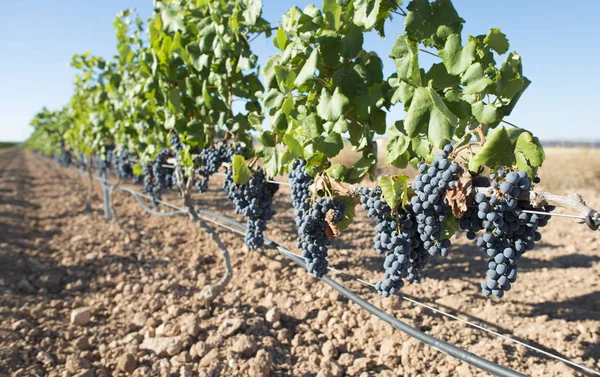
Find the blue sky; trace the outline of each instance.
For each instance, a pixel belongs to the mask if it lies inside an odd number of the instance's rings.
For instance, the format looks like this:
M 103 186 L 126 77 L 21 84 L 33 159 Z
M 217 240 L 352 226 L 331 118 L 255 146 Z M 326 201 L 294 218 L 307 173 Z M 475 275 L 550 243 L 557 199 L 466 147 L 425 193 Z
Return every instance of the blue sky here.
M 597 16 L 600 12 L 600 1 L 581 1 L 577 2 L 518 0 L 489 1 L 455 0 L 454 4 L 460 14 L 466 21 L 464 32 L 472 35 L 485 34 L 490 27 L 499 27 L 508 35 L 512 48 L 523 57 L 525 74 L 533 82 L 508 120 L 530 130 L 542 139 L 600 140 L 600 125 L 590 111 L 600 106 L 600 75 L 596 72 L 600 66 L 600 53 L 596 45 L 600 37 L 600 30 L 597 26 Z M 128 8 L 136 8 L 144 18 L 151 17 L 153 0 L 62 0 L 56 1 L 22 0 L 0 2 L 0 14 L 4 15 L 0 28 L 0 35 L 4 36 L 0 46 L 0 140 L 20 141 L 26 139 L 32 130 L 28 125 L 32 117 L 43 106 L 55 109 L 65 104 L 71 96 L 74 71 L 67 66 L 73 54 L 88 51 L 98 56 L 109 57 L 115 53 L 115 38 L 112 24 L 117 11 Z M 403 31 L 403 18 L 399 17 L 386 27 L 388 38 L 383 40 L 373 33 L 366 38 L 365 46 L 381 55 L 387 74 L 393 72 L 393 62 L 387 57 L 395 36 Z M 274 25 L 293 4 L 303 8 L 311 2 L 320 7 L 320 1 L 264 0 L 263 16 Z M 262 38 L 254 41 L 253 48 L 263 63 L 275 50 L 270 41 Z M 395 110 L 388 118 L 390 123 L 403 115 Z

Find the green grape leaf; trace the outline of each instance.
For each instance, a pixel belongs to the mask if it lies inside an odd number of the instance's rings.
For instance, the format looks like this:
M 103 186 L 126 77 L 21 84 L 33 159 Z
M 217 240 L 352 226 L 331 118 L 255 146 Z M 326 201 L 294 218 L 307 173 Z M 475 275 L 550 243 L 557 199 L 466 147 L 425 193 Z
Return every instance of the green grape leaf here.
M 415 94 L 411 102 L 404 120 L 404 126 L 408 137 L 412 138 L 421 133 L 427 134 L 430 142 L 435 146 L 441 148 L 451 140 L 455 128 L 458 123 L 458 119 L 447 107 L 437 92 L 432 87 L 421 87 L 416 89 Z
M 443 224 L 443 229 L 441 239 L 449 239 L 460 230 L 460 226 L 458 221 L 450 210 L 446 219 Z
M 276 130 L 280 132 L 284 132 L 286 131 L 288 127 L 287 118 L 282 109 L 276 111 L 270 119 L 271 126 Z
M 421 82 L 421 76 L 418 58 L 418 47 L 417 43 L 410 40 L 404 35 L 399 35 L 395 40 L 390 57 L 393 58 L 396 66 L 398 77 L 401 80 L 415 86 L 420 86 Z
M 290 115 L 295 109 L 294 100 L 292 93 L 288 93 L 282 105 L 281 109 L 282 113 L 286 115 Z
M 198 34 L 199 43 L 198 45 L 201 53 L 206 54 L 210 54 L 214 53 L 214 42 L 217 35 L 215 25 L 212 23 L 200 30 Z
M 489 85 L 493 84 L 493 80 L 492 80 L 485 75 L 481 63 L 478 62 L 471 65 L 462 76 L 461 81 L 463 85 L 464 89 L 464 94 L 473 94 L 480 93 L 486 90 Z
M 498 123 L 501 118 L 500 114 L 497 108 L 492 104 L 486 104 L 482 101 L 478 101 L 471 105 L 472 113 L 475 118 L 479 123 L 487 125 L 494 125 Z
M 343 165 L 339 163 L 336 163 L 326 170 L 327 175 L 332 178 L 336 180 L 342 180 L 345 175 L 347 172 L 347 168 Z
M 301 130 L 304 137 L 311 140 L 315 140 L 322 134 L 323 130 L 320 121 L 315 113 L 311 113 L 307 116 L 302 116 L 298 118 L 299 125 L 302 124 Z
M 361 182 L 365 175 L 369 173 L 373 165 L 377 165 L 375 159 L 371 157 L 363 157 L 353 165 L 353 166 L 349 168 L 347 173 L 345 177 L 344 176 L 344 181 L 351 184 Z
M 208 109 L 212 109 L 213 105 L 212 102 L 213 102 L 207 87 L 207 83 L 208 82 L 204 81 L 202 91 L 202 96 L 204 103 L 204 104 Z
M 355 59 L 362 50 L 364 40 L 364 36 L 362 30 L 357 26 L 352 24 L 348 26 L 343 36 L 342 43 L 342 55 L 347 59 Z
M 411 139 L 411 148 L 416 154 L 418 156 L 428 161 L 432 160 L 432 146 L 428 140 L 417 137 Z
M 133 166 L 133 174 L 134 176 L 138 176 L 142 174 L 143 174 L 143 169 L 141 164 L 139 163 L 135 163 Z
M 469 170 L 476 172 L 480 166 L 486 166 L 493 169 L 503 166 L 509 166 L 513 165 L 514 159 L 514 146 L 505 128 L 502 126 L 496 128 L 488 134 L 485 144 L 481 148 L 469 161 Z
M 170 88 L 169 91 L 169 105 L 171 105 L 172 110 L 178 113 L 181 113 L 181 97 L 180 93 L 179 88 Z
M 270 89 L 269 91 L 264 98 L 264 104 L 267 108 L 272 109 L 277 109 L 281 108 L 284 102 L 285 98 L 283 94 L 276 89 Z
M 319 57 L 319 53 L 317 49 L 314 49 L 311 53 L 309 57 L 304 64 L 294 82 L 294 87 L 299 88 L 313 79 L 316 70 Z
M 458 76 L 450 75 L 447 70 L 443 63 L 436 63 L 431 66 L 430 70 L 426 73 L 425 78 L 425 82 L 433 82 L 432 86 L 438 90 L 449 87 L 453 87 L 459 84 L 460 80 Z
M 333 95 L 330 95 L 326 88 L 322 89 L 317 109 L 318 114 L 323 120 L 330 121 L 336 121 L 347 111 L 350 106 L 350 100 L 341 92 L 338 86 L 334 91 Z
M 279 63 L 281 59 L 281 55 L 270 56 L 267 60 L 263 68 L 264 84 L 266 89 L 277 88 L 277 82 L 274 67 Z
M 205 132 L 203 123 L 197 119 L 193 119 L 187 123 L 186 127 L 187 135 L 187 139 L 193 141 L 189 144 L 197 143 L 201 147 L 203 147 L 205 142 Z
M 288 40 L 287 36 L 284 29 L 280 28 L 278 28 L 277 32 L 274 39 L 275 45 L 275 47 L 277 47 L 282 51 L 284 51 L 286 47 Z
M 247 25 L 255 25 L 257 21 L 260 17 L 262 12 L 262 0 L 247 0 L 247 7 L 243 14 Z
M 276 145 L 275 147 L 268 147 L 261 150 L 262 159 L 267 176 L 272 177 L 276 176 L 279 172 L 281 165 L 281 157 L 279 149 Z
M 172 32 L 183 31 L 185 30 L 184 19 L 184 13 L 179 9 L 172 9 L 167 6 L 164 6 L 161 12 L 161 17 L 163 25 L 164 30 Z
M 536 168 L 533 168 L 529 163 L 527 159 L 523 153 L 519 151 L 515 151 L 515 164 L 520 171 L 525 171 L 528 175 L 530 177 L 534 177 L 535 175 Z
M 449 35 L 461 33 L 464 20 L 458 15 L 450 0 L 437 0 L 431 3 L 427 0 L 412 0 L 407 7 L 409 12 L 405 20 L 405 31 L 410 38 L 417 42 L 421 42 L 429 47 L 436 47 L 441 48 Z
M 385 134 L 387 126 L 386 121 L 386 112 L 380 109 L 375 109 L 371 114 L 370 125 L 371 129 L 376 133 L 381 135 Z
M 521 153 L 531 167 L 536 168 L 541 166 L 546 158 L 544 150 L 538 138 L 533 136 L 530 132 L 522 132 L 519 136 L 516 142 L 515 147 L 515 152 Z
M 323 0 L 323 13 L 325 13 L 326 18 L 329 25 L 333 27 L 336 31 L 340 29 L 341 21 L 341 17 L 343 10 L 341 6 L 335 2 L 337 0 Z
M 347 196 L 337 196 L 336 198 L 343 204 L 345 208 L 344 213 L 344 218 L 338 224 L 337 222 L 338 229 L 342 230 L 348 228 L 352 221 L 355 215 L 355 210 L 357 202 L 354 198 Z
M 284 135 L 283 139 L 289 150 L 290 151 L 299 158 L 304 158 L 304 151 L 301 142 L 297 139 L 295 134 L 293 133 L 289 133 L 285 135 Z
M 408 184 L 409 177 L 405 175 L 395 175 L 391 176 L 383 176 L 379 179 L 378 183 L 382 190 L 382 194 L 388 205 L 395 211 L 401 203 L 403 208 L 408 202 L 408 194 L 409 182 Z
M 476 45 L 474 42 L 470 41 L 463 47 L 461 44 L 461 39 L 459 34 L 452 34 L 447 40 L 443 49 L 439 51 L 438 55 L 439 55 L 447 69 L 448 73 L 452 75 L 459 75 L 466 71 L 467 69 L 475 59 Z
M 522 64 L 520 56 L 512 51 L 508 56 L 506 61 L 502 63 L 499 72 L 495 93 L 499 100 L 505 105 L 509 104 L 515 96 L 523 90 L 525 83 L 522 73 Z
M 237 185 L 243 185 L 247 183 L 252 177 L 252 173 L 250 169 L 249 169 L 243 156 L 239 155 L 234 155 L 233 157 L 231 166 L 233 175 L 234 183 Z
M 509 48 L 509 42 L 505 34 L 501 32 L 499 28 L 492 28 L 484 39 L 484 43 L 499 54 L 501 55 L 507 52 Z
M 354 23 L 359 26 L 367 30 L 372 29 L 377 23 L 382 0 L 355 0 L 354 3 L 355 12 L 354 17 Z
M 316 148 L 321 152 L 327 157 L 330 158 L 335 156 L 343 149 L 344 143 L 342 138 L 340 134 L 336 133 L 331 133 L 324 137 L 322 136 L 317 139 Z
M 404 135 L 399 132 L 398 128 L 394 125 L 389 127 L 388 134 L 388 141 L 386 146 L 387 154 L 386 158 L 386 162 L 400 168 L 406 167 L 408 162 L 408 154 L 407 152 L 410 145 L 410 139 Z

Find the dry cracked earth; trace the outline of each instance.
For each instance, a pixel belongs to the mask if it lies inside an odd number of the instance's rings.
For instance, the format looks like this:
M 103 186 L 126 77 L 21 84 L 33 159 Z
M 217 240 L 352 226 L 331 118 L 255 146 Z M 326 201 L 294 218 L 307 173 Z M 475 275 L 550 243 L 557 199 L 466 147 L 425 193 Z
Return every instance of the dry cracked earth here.
M 207 284 L 218 280 L 224 272 L 219 254 L 205 233 L 185 217 L 149 217 L 128 193 L 115 193 L 115 210 L 128 236 L 113 222 L 104 221 L 101 188 L 96 183 L 90 211 L 84 210 L 88 181 L 71 171 L 56 167 L 29 152 L 13 149 L 0 152 L 0 376 L 257 376 L 483 376 L 488 374 L 424 345 L 375 318 L 273 250 L 247 251 L 240 237 L 218 227 L 217 233 L 231 252 L 234 274 L 230 284 L 211 306 L 204 305 L 197 294 Z M 485 258 L 462 234 L 455 237 L 450 256 L 431 261 L 420 284 L 406 286 L 403 292 L 418 300 L 596 370 L 600 369 L 600 237 L 583 226 L 557 217 L 545 230 L 543 241 L 520 262 L 519 280 L 502 300 L 486 298 L 477 289 L 485 274 Z M 437 314 L 398 297 L 383 299 L 358 282 L 333 276 L 381 308 L 417 329 L 530 376 L 574 376 L 586 374 L 561 362 Z M 330 249 L 330 265 L 370 281 L 378 281 L 382 260 L 372 249 L 373 223 L 362 214 Z M 276 196 L 278 214 L 270 224 L 267 236 L 294 250 L 294 224 L 287 187 L 282 187 Z M 212 179 L 209 193 L 197 195 L 198 207 L 232 216 L 232 207 L 220 189 L 220 178 Z M 579 192 L 596 208 L 600 207 L 600 198 L 596 190 L 583 188 Z M 177 203 L 177 194 L 168 194 L 166 199 Z

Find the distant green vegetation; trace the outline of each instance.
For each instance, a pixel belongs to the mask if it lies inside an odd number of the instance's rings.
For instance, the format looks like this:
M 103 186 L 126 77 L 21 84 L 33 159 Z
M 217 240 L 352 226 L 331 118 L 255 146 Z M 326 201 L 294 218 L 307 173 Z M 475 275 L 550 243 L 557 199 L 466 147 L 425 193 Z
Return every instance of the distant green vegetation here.
M 6 142 L 0 141 L 0 149 L 11 147 L 17 146 L 18 144 L 19 143 L 13 142 Z

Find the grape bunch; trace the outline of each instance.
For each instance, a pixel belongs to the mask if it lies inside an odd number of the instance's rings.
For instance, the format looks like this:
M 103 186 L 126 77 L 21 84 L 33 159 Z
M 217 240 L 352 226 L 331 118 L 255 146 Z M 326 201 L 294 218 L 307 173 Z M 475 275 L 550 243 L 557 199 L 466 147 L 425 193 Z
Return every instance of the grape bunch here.
M 326 232 L 326 218 L 329 211 L 333 211 L 332 220 L 337 223 L 343 219 L 345 208 L 336 198 L 331 199 L 321 196 L 317 196 L 315 202 L 307 206 L 305 211 L 301 212 L 300 216 L 298 230 L 299 235 L 296 245 L 301 251 L 304 258 L 307 271 L 320 278 L 327 274 L 328 270 L 328 263 L 327 259 L 328 251 L 328 246 L 331 242 Z
M 398 292 L 404 285 L 403 279 L 413 282 L 419 281 L 419 272 L 427 263 L 429 256 L 423 247 L 416 229 L 416 221 L 411 204 L 407 205 L 404 209 L 400 208 L 394 213 L 383 197 L 381 188 L 362 188 L 361 193 L 361 201 L 363 209 L 367 211 L 367 216 L 376 218 L 374 245 L 377 253 L 386 255 L 384 262 L 384 280 L 376 283 L 376 289 L 382 296 L 387 297 Z
M 247 226 L 245 240 L 250 249 L 256 249 L 262 246 L 264 243 L 263 231 L 266 230 L 266 225 L 275 213 L 272 205 L 274 195 L 278 188 L 278 185 L 268 182 L 265 174 L 262 169 L 254 170 L 251 178 L 247 183 L 240 185 L 235 184 L 233 177 L 233 170 L 228 168 L 223 187 L 227 195 L 227 198 L 235 204 L 235 213 L 244 215 L 247 219 Z
M 170 133 L 170 137 L 169 139 L 170 143 L 177 154 L 179 154 L 182 150 L 183 152 L 183 145 L 180 138 L 177 134 L 177 133 L 172 130 Z
M 290 172 L 288 176 L 291 187 L 291 194 L 296 224 L 298 228 L 297 248 L 302 250 L 302 254 L 308 272 L 320 278 L 328 273 L 328 263 L 327 259 L 328 247 L 331 241 L 326 232 L 327 214 L 331 211 L 331 221 L 337 224 L 344 219 L 345 207 L 337 198 L 326 198 L 322 196 L 316 196 L 315 202 L 311 203 L 311 194 L 310 187 L 314 181 L 306 170 L 306 160 L 297 160 L 292 163 Z
M 292 163 L 290 172 L 288 177 L 291 188 L 291 195 L 295 218 L 296 225 L 299 227 L 304 214 L 310 206 L 310 187 L 314 182 L 312 177 L 306 172 L 306 160 L 300 159 L 302 160 L 296 160 Z
M 133 165 L 130 159 L 130 155 L 128 150 L 123 149 L 118 153 L 118 157 L 116 159 L 116 169 L 117 167 L 116 173 L 117 177 L 121 179 L 130 179 L 134 177 L 133 170 Z
M 155 208 L 158 208 L 159 202 L 162 198 L 161 193 L 160 186 L 154 184 L 154 181 L 152 165 L 147 164 L 142 167 L 142 174 L 144 178 L 143 181 L 143 185 L 144 192 L 150 195 L 153 204 Z
M 156 186 L 157 185 L 161 188 L 165 189 L 173 187 L 176 183 L 174 179 L 173 169 L 166 167 L 168 158 L 172 157 L 171 152 L 166 148 L 159 151 L 154 160 L 152 166 L 152 171 Z
M 213 145 L 202 150 L 196 159 L 196 165 L 199 167 L 196 169 L 196 173 L 200 178 L 194 183 L 199 192 L 205 192 L 208 188 L 208 184 L 210 176 L 218 171 L 223 161 L 221 155 L 221 150 Z
M 515 282 L 517 277 L 518 261 L 525 252 L 534 248 L 537 241 L 541 240 L 541 234 L 536 230 L 547 225 L 549 219 L 549 215 L 532 214 L 523 211 L 532 208 L 528 200 L 519 200 L 520 196 L 528 199 L 531 186 L 527 173 L 523 171 L 506 173 L 506 169 L 501 169 L 494 173 L 490 174 L 491 183 L 486 194 L 480 191 L 475 195 L 474 200 L 476 206 L 469 209 L 460 221 L 461 228 L 467 231 L 467 238 L 476 239 L 476 243 L 490 258 L 487 264 L 487 280 L 481 284 L 482 292 L 485 296 L 493 295 L 499 298 L 503 297 L 504 293 L 511 289 L 511 284 Z M 477 232 L 484 230 L 483 234 L 477 238 Z M 552 211 L 553 207 L 546 207 L 545 210 Z
M 219 145 L 218 150 L 220 158 L 223 163 L 231 163 L 232 159 L 234 155 L 242 155 L 245 153 L 245 149 L 244 145 L 240 143 L 236 143 L 235 145 L 227 144 L 228 143 L 223 143 Z
M 63 151 L 57 160 L 60 165 L 64 167 L 69 167 L 71 164 L 73 160 L 73 158 L 71 152 L 64 150 Z
M 171 157 L 171 152 L 167 149 L 162 149 L 156 156 L 152 164 L 143 165 L 142 174 L 144 177 L 144 192 L 151 196 L 153 205 L 157 208 L 162 197 L 161 194 L 161 190 L 173 187 L 175 183 L 173 169 L 169 169 L 163 165 L 167 164 L 167 159 Z
M 96 157 L 94 161 L 97 170 L 102 174 L 108 174 L 111 166 L 115 165 L 115 158 L 114 154 L 115 148 L 115 144 L 110 144 L 105 147 L 106 151 L 105 158 L 103 159 Z
M 436 155 L 431 166 L 424 164 L 418 166 L 419 172 L 412 186 L 416 194 L 411 199 L 412 208 L 416 216 L 418 232 L 424 248 L 431 256 L 440 255 L 444 258 L 448 253 L 448 249 L 451 240 L 442 239 L 443 225 L 447 218 L 450 209 L 445 197 L 447 191 L 454 188 L 461 172 L 460 166 L 455 162 L 451 162 L 448 158 L 453 149 L 452 145 L 447 144 L 441 152 Z

